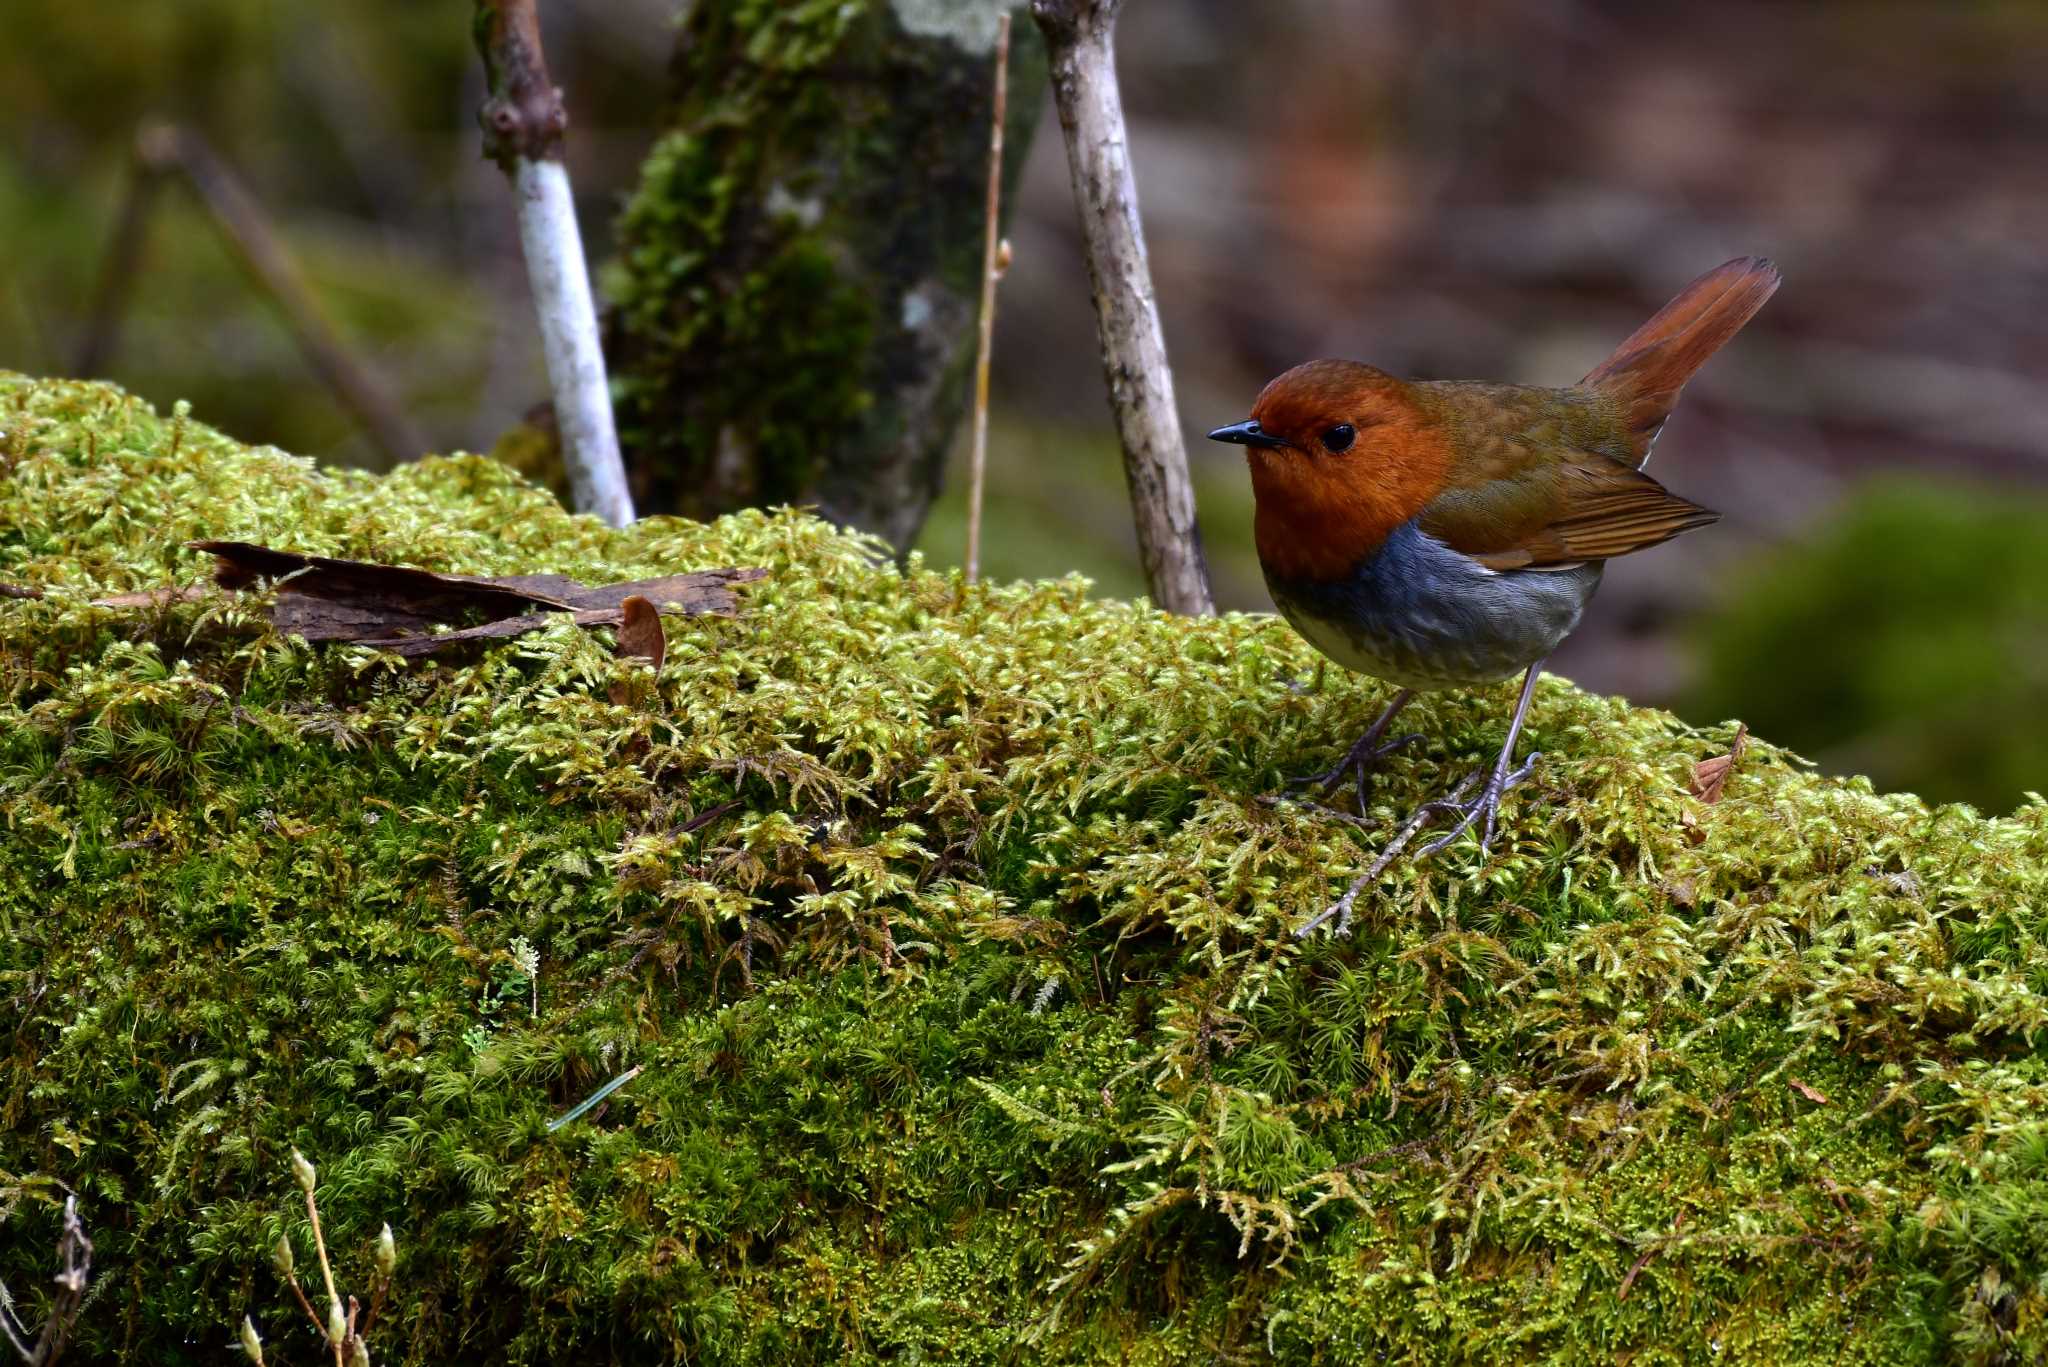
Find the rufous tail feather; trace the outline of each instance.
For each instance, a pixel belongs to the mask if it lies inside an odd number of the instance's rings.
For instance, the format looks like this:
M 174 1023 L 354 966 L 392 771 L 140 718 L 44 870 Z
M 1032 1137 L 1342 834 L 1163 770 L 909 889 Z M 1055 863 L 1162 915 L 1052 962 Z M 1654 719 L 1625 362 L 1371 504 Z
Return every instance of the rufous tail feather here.
M 1643 463 L 1686 382 L 1757 313 L 1778 287 L 1781 276 L 1771 261 L 1756 256 L 1729 261 L 1694 280 L 1626 340 L 1580 383 L 1612 392 L 1623 399 L 1638 465 Z

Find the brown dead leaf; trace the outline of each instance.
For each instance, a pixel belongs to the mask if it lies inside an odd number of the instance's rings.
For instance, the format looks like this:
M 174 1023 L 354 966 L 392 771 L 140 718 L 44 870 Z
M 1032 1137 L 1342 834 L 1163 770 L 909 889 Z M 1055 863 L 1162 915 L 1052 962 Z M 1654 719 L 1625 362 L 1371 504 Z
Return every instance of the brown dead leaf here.
M 476 642 L 508 639 L 545 626 L 550 612 L 569 612 L 578 626 L 618 626 L 624 619 L 622 604 L 634 596 L 682 615 L 730 615 L 738 606 L 732 586 L 766 576 L 762 569 L 718 569 L 591 587 L 562 575 L 528 575 L 491 578 L 439 574 L 415 568 L 310 555 L 242 542 L 200 541 L 188 545 L 216 556 L 215 582 L 223 588 L 240 591 L 269 579 L 277 590 L 268 615 L 278 629 L 313 642 L 350 641 L 414 658 Z M 202 596 L 197 588 L 166 588 L 96 600 L 97 605 L 113 607 L 161 606 Z
M 1791 1087 L 1808 1100 L 1818 1105 L 1830 1105 L 1830 1099 L 1818 1089 L 1795 1077 L 1788 1076 L 1788 1082 Z
M 1740 723 L 1728 754 L 1696 762 L 1690 786 L 1692 795 L 1709 805 L 1716 804 L 1722 800 L 1726 783 L 1733 768 L 1747 750 L 1747 726 Z
M 642 595 L 634 594 L 624 598 L 621 604 L 622 620 L 617 633 L 618 654 L 645 659 L 657 673 L 660 669 L 665 655 L 665 636 L 658 611 L 653 603 Z
M 665 654 L 665 636 L 658 611 L 648 598 L 635 594 L 623 598 L 620 608 L 621 621 L 616 634 L 618 656 L 645 659 L 658 676 Z M 632 684 L 622 680 L 613 684 L 609 690 L 612 701 L 622 705 L 631 702 L 636 691 Z

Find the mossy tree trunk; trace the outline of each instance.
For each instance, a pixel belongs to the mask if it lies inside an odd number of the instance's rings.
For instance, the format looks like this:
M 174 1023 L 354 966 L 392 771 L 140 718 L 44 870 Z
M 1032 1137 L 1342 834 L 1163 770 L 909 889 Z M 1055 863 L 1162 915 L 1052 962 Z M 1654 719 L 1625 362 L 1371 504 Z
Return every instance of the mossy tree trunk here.
M 621 429 L 641 509 L 707 515 L 746 505 L 813 503 L 832 519 L 909 545 L 939 488 L 944 458 L 962 413 L 971 368 L 999 0 L 703 0 L 684 19 L 673 64 L 674 107 L 618 224 L 619 254 L 608 274 L 610 348 Z M 1025 24 L 1012 47 L 1006 169 L 1013 176 L 1034 129 L 1045 83 L 1043 47 Z

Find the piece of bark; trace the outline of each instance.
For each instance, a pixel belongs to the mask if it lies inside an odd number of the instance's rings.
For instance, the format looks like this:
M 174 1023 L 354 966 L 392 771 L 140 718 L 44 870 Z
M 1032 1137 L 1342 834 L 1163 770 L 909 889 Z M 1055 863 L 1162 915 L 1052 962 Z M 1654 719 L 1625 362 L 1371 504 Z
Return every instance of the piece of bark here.
M 186 543 L 188 548 L 216 556 L 215 583 L 229 590 L 245 589 L 262 577 L 281 581 L 280 590 L 291 594 L 389 605 L 395 610 L 433 622 L 451 622 L 468 610 L 485 610 L 501 616 L 539 606 L 563 610 L 574 606 L 559 594 L 564 587 L 582 587 L 563 576 L 522 576 L 518 581 L 440 574 L 414 568 L 304 554 L 244 542 L 203 540 Z
M 216 556 L 215 583 L 229 590 L 245 589 L 267 579 L 276 583 L 269 618 L 279 630 L 315 642 L 355 642 L 413 658 L 476 642 L 509 639 L 547 625 L 549 612 L 567 612 L 581 626 L 618 626 L 628 618 L 623 605 L 636 598 L 654 612 L 664 607 L 681 615 L 729 615 L 738 608 L 733 586 L 765 577 L 766 570 L 749 568 L 716 569 L 592 587 L 563 575 L 525 575 L 492 578 L 441 574 L 414 568 L 311 555 L 243 542 L 199 541 L 187 545 Z M 99 607 L 152 607 L 204 597 L 204 589 L 187 586 L 123 594 L 95 600 Z

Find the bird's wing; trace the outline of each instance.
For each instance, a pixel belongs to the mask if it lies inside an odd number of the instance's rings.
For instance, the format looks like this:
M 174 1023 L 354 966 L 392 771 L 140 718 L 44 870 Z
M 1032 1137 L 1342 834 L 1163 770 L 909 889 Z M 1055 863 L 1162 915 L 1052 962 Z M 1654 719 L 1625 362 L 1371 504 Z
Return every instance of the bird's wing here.
M 1493 570 L 1562 568 L 1612 558 L 1655 545 L 1717 519 L 1719 515 L 1668 491 L 1652 478 L 1608 456 L 1590 451 L 1552 451 L 1488 471 L 1493 477 L 1449 488 L 1428 504 L 1420 516 L 1421 529 Z

